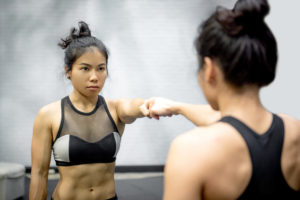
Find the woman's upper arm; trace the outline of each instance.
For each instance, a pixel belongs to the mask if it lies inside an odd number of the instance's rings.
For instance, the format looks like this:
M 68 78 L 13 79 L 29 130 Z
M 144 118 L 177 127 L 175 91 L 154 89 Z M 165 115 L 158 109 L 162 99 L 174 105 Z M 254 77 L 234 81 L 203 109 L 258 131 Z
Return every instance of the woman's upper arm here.
M 141 105 L 144 103 L 144 99 L 140 99 L 138 98 L 131 100 L 132 99 L 123 98 L 116 101 L 115 100 L 116 110 L 117 114 L 121 122 L 125 124 L 129 124 L 135 121 L 137 117 L 138 118 L 146 116 L 145 115 L 145 114 L 141 108 Z
M 38 173 L 38 174 L 46 176 L 48 173 L 49 166 L 50 162 L 52 145 L 52 141 L 51 122 L 51 118 L 49 110 L 46 106 L 39 111 L 39 112 L 34 122 L 33 133 L 31 148 L 32 166 L 32 173 Z
M 201 200 L 201 189 L 203 186 L 204 179 L 201 175 L 201 172 L 205 171 L 205 166 L 198 165 L 199 159 L 194 156 L 198 155 L 199 158 L 199 154 L 194 152 L 195 148 L 195 138 L 188 133 L 178 137 L 173 141 L 169 151 L 169 153 L 165 169 L 164 200 L 183 200 L 187 199 L 192 200 Z

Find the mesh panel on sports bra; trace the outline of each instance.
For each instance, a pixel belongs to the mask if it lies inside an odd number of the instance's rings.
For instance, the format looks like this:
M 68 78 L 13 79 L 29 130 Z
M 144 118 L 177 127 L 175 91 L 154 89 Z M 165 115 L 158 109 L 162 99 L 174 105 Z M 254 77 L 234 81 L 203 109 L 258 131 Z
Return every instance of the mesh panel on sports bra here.
M 85 113 L 81 112 L 74 107 L 68 96 L 64 100 L 64 120 L 61 132 L 59 137 L 66 135 L 72 135 L 78 137 L 87 142 L 92 142 L 90 143 L 96 142 L 102 139 L 111 133 L 117 131 L 108 115 L 107 111 L 106 113 L 104 99 L 99 96 L 97 104 L 93 111 L 89 113 Z

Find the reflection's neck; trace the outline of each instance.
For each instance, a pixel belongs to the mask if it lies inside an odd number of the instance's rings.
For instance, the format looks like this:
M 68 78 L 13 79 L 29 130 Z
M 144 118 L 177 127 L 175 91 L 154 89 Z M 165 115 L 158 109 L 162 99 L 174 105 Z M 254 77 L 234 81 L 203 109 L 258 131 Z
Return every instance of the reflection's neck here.
M 75 90 L 73 90 L 73 91 L 69 96 L 70 99 L 73 105 L 79 110 L 84 112 L 88 112 L 92 111 L 95 107 L 97 103 L 98 99 L 98 95 L 88 96 L 86 96 L 79 92 Z

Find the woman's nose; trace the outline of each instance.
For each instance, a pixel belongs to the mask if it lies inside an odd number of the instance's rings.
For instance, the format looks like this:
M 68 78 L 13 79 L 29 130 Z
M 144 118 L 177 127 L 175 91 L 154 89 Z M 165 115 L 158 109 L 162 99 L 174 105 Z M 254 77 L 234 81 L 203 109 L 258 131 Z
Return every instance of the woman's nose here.
M 92 70 L 90 78 L 90 81 L 94 81 L 92 82 L 97 81 L 98 81 L 98 77 L 96 71 L 94 70 Z

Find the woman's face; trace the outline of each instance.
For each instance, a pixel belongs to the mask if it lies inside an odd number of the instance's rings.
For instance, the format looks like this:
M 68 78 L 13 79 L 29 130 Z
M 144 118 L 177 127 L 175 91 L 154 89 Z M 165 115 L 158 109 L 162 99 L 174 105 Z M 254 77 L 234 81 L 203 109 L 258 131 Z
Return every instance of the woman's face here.
M 72 70 L 66 73 L 71 79 L 74 89 L 76 91 L 85 96 L 97 96 L 102 89 L 106 80 L 107 76 L 106 59 L 103 55 L 96 47 L 92 47 L 78 58 L 72 65 Z

